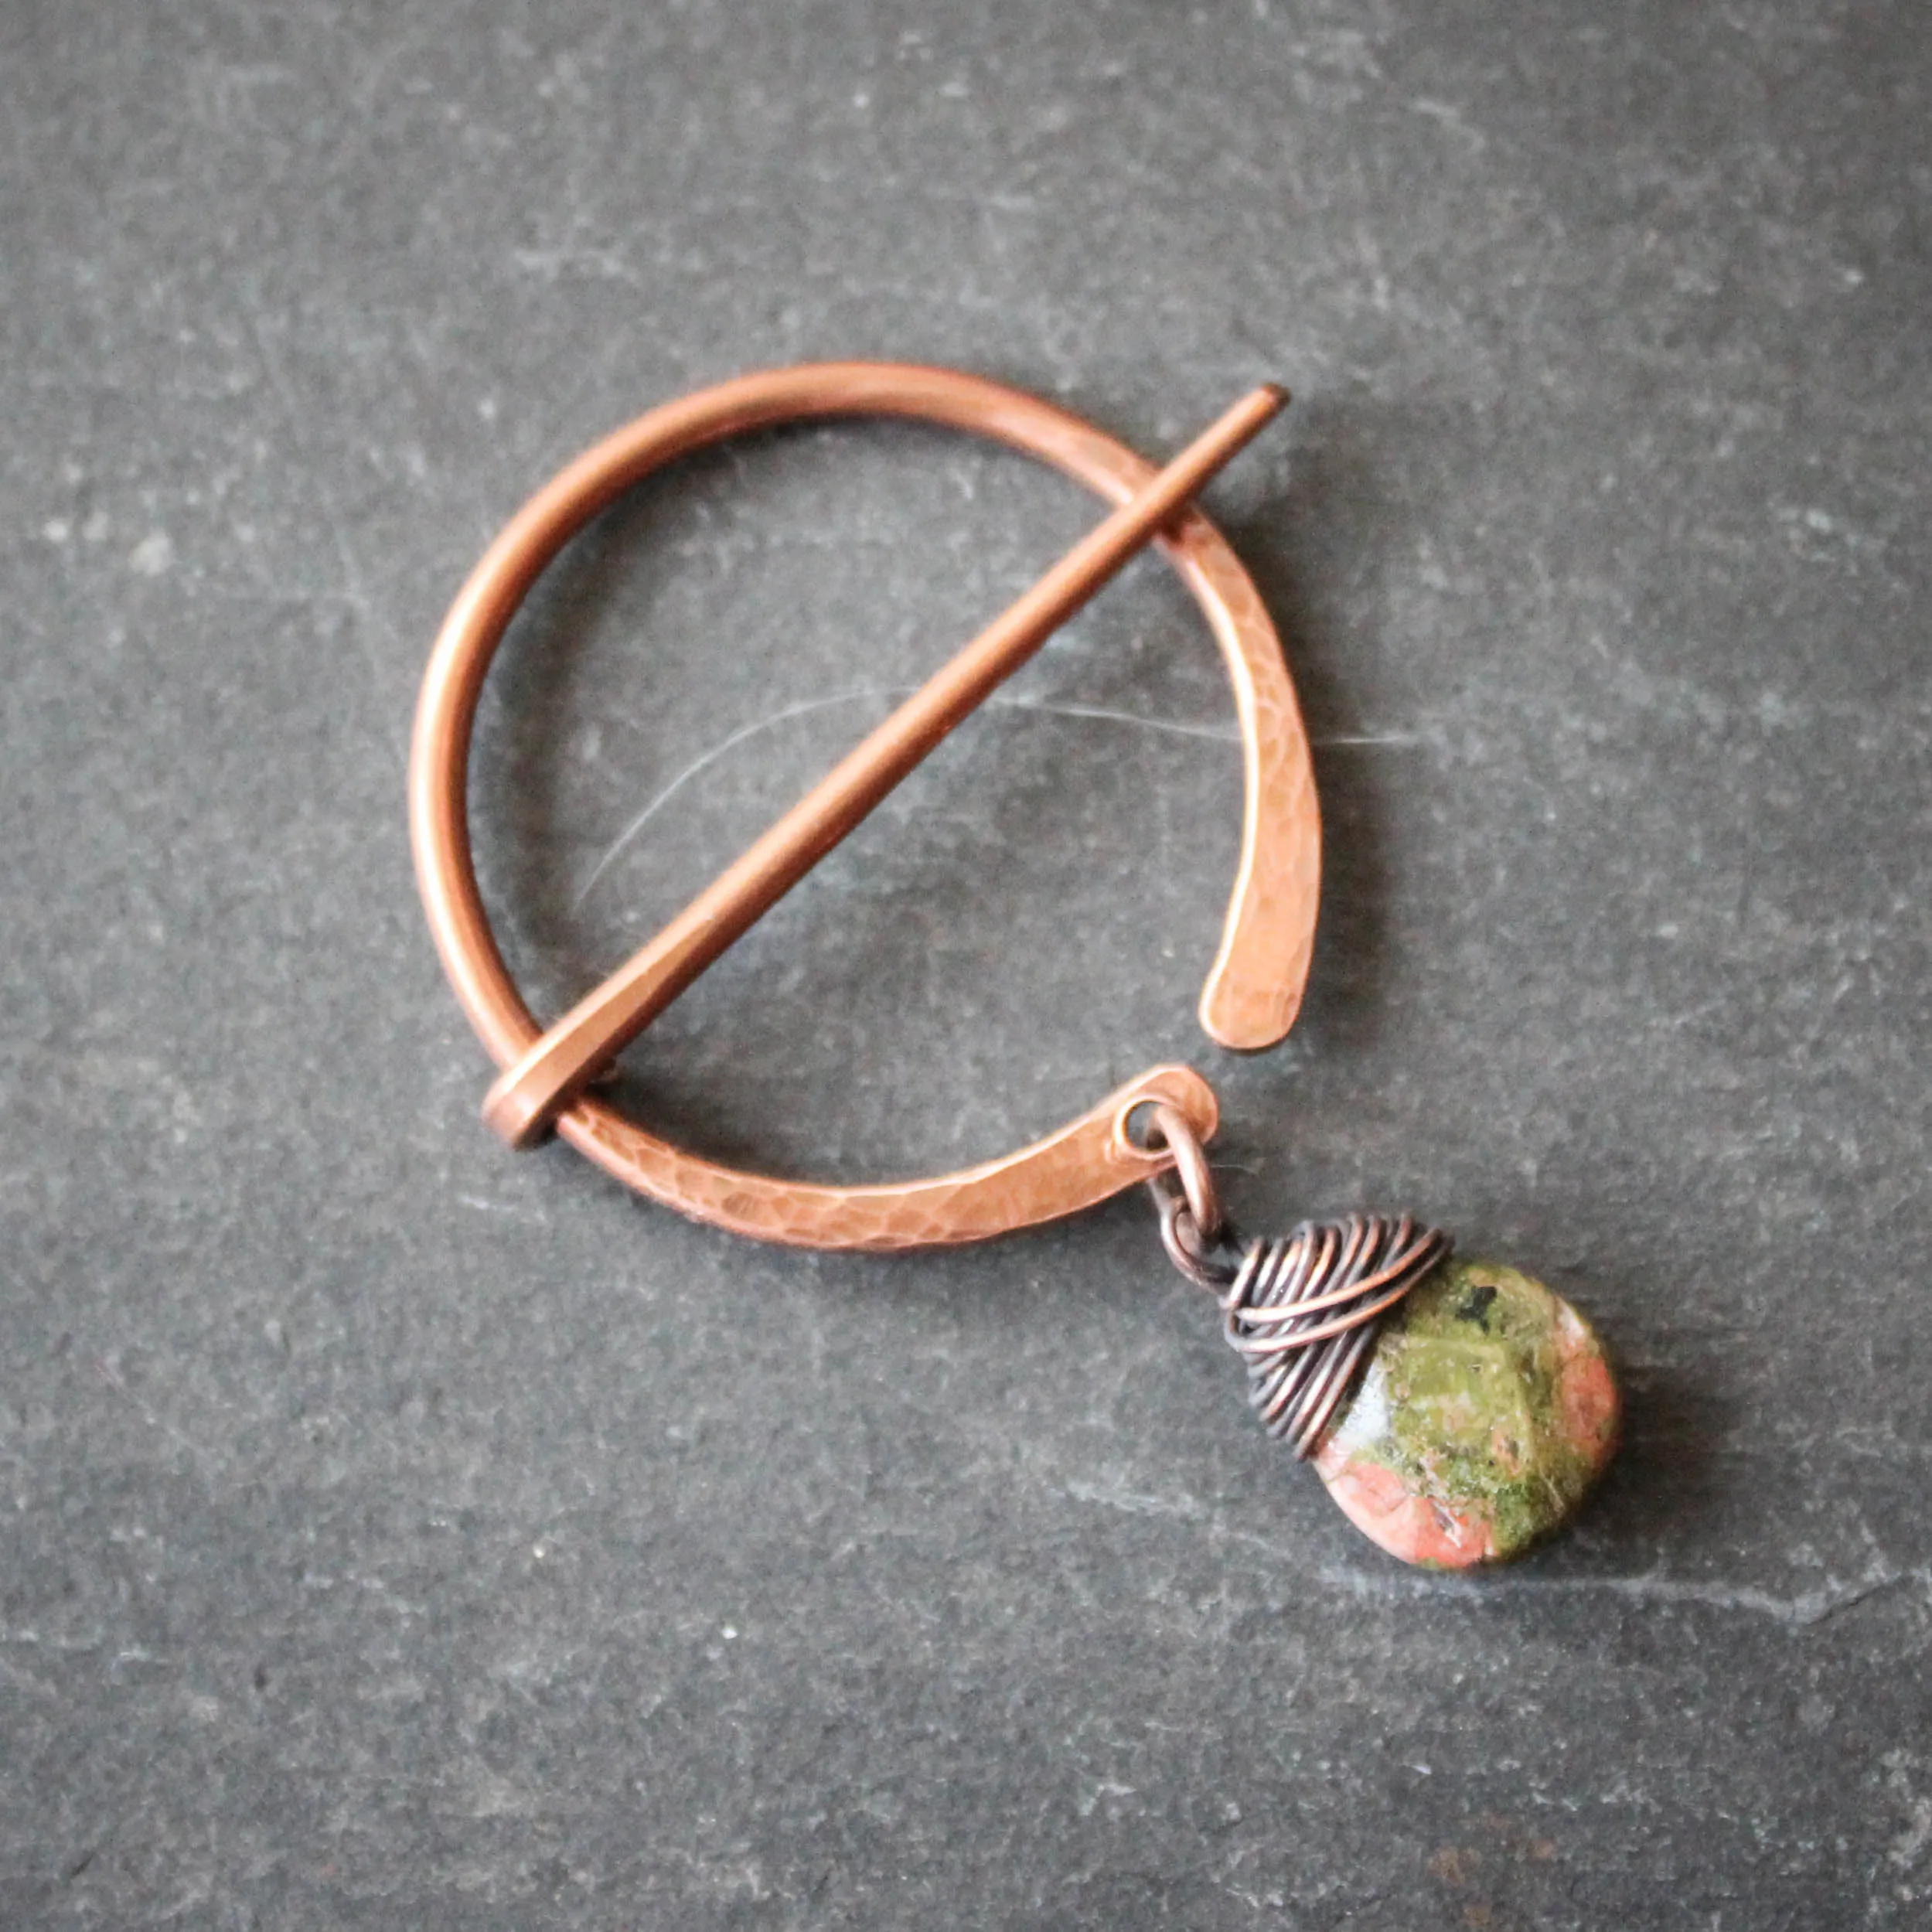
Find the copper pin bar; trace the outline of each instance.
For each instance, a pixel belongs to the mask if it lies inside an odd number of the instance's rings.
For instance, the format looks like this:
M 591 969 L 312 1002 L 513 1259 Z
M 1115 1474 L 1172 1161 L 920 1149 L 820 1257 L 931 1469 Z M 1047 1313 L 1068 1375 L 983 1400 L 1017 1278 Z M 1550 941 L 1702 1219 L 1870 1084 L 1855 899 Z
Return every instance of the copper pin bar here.
M 1242 398 L 1123 506 L 1111 514 L 911 698 L 906 700 L 632 958 L 564 1016 L 498 1078 L 485 1099 L 483 1119 L 510 1144 L 524 1147 L 541 1137 L 555 1112 L 871 813 L 969 714 L 1031 658 L 1054 631 L 1099 591 L 1287 402 L 1286 390 L 1266 383 Z

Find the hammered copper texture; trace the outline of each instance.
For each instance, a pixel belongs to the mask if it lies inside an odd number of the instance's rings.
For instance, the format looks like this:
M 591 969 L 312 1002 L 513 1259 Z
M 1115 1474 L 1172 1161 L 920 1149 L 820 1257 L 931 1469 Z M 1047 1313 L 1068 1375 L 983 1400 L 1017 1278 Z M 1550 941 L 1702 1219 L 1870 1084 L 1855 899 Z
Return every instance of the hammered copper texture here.
M 1165 1099 L 1180 1109 L 1202 1140 L 1212 1137 L 1219 1114 L 1211 1088 L 1191 1068 L 1169 1065 L 1151 1068 L 1053 1134 L 1005 1156 L 950 1175 L 900 1183 L 840 1187 L 736 1172 L 686 1152 L 652 1135 L 603 1104 L 580 1099 L 558 1119 L 559 1135 L 628 1185 L 695 1218 L 757 1239 L 792 1245 L 886 1251 L 974 1242 L 1073 1214 L 1167 1169 L 1170 1157 L 1136 1150 L 1119 1131 L 1124 1114 L 1140 1102 Z
M 1118 506 L 1156 476 L 1156 467 L 1058 406 L 981 377 L 911 365 L 835 363 L 749 375 L 659 407 L 593 448 L 530 499 L 491 545 L 453 603 L 431 656 L 419 700 L 410 772 L 411 829 L 424 905 L 446 970 L 466 1014 L 500 1068 L 513 1065 L 542 1035 L 504 968 L 475 885 L 466 823 L 469 741 L 489 659 L 530 585 L 571 535 L 622 489 L 674 457 L 747 429 L 802 417 L 858 413 L 898 415 L 961 425 L 1043 458 Z M 1256 1048 L 1278 1040 L 1293 1023 L 1310 960 L 1319 881 L 1320 826 L 1307 741 L 1276 633 L 1257 591 L 1234 553 L 1203 514 L 1190 510 L 1159 540 L 1209 621 L 1232 676 L 1243 745 L 1245 801 L 1242 853 L 1221 949 L 1201 997 L 1202 1023 L 1223 1044 Z M 971 1241 L 1058 1217 L 1106 1198 L 1167 1165 L 1111 1138 L 1126 1090 L 1033 1147 L 959 1175 L 851 1189 L 747 1174 L 670 1146 L 593 1100 L 580 1099 L 557 1121 L 563 1137 L 629 1186 L 694 1218 L 773 1242 L 826 1247 L 904 1247 Z M 1200 1077 L 1180 1068 L 1142 1076 L 1185 1110 L 1204 1137 L 1213 1130 L 1213 1098 Z

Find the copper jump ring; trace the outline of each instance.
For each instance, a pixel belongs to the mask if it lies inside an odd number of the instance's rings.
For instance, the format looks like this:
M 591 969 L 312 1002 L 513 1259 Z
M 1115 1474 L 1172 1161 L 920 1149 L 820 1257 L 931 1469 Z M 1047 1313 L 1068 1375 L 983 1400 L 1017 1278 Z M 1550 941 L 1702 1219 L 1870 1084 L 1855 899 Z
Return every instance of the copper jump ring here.
M 1172 1157 L 1173 1168 L 1154 1182 L 1157 1192 L 1167 1198 L 1177 1198 L 1190 1218 L 1192 1234 L 1203 1249 L 1212 1249 L 1222 1239 L 1226 1225 L 1218 1193 L 1204 1146 L 1184 1116 L 1170 1105 L 1155 1102 L 1147 1109 L 1149 1130 L 1147 1145 L 1165 1151 Z

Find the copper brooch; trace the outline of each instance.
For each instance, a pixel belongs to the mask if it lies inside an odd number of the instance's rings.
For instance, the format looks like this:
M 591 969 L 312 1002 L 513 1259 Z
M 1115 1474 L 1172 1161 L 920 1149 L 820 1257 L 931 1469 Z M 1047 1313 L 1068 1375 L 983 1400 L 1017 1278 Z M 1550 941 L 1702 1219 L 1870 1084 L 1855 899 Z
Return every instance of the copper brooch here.
M 433 935 L 458 1000 L 499 1069 L 483 1116 L 513 1146 L 555 1133 L 628 1186 L 689 1216 L 748 1238 L 812 1247 L 898 1249 L 981 1240 L 1077 1212 L 1140 1182 L 1153 1189 L 1168 1255 L 1215 1298 L 1264 1426 L 1315 1465 L 1344 1511 L 1381 1545 L 1407 1560 L 1456 1568 L 1512 1555 L 1572 1515 L 1615 1446 L 1619 1399 L 1600 1344 L 1569 1304 L 1516 1269 L 1453 1259 L 1447 1236 L 1405 1215 L 1307 1223 L 1279 1240 L 1242 1235 L 1226 1217 L 1204 1150 L 1218 1122 L 1212 1089 L 1186 1065 L 1154 1066 L 1042 1140 L 973 1168 L 930 1178 L 847 1187 L 799 1182 L 726 1168 L 645 1131 L 588 1089 L 618 1053 L 1142 547 L 1160 546 L 1207 618 L 1232 683 L 1243 751 L 1245 805 L 1240 858 L 1220 946 L 1199 1003 L 1202 1026 L 1221 1044 L 1252 1051 L 1276 1044 L 1293 1024 L 1310 963 L 1320 881 L 1320 818 L 1307 740 L 1278 636 L 1252 578 L 1193 497 L 1286 403 L 1274 386 L 1256 389 L 1161 469 L 1061 407 L 981 377 L 911 365 L 850 363 L 799 366 L 741 377 L 654 409 L 579 458 L 519 511 L 477 564 L 451 608 L 431 657 L 417 710 L 410 775 L 411 823 L 419 882 Z M 990 437 L 1054 465 L 1113 506 L 1095 530 L 872 733 L 643 949 L 547 1028 L 523 1004 L 493 940 L 472 867 L 467 822 L 468 755 L 476 708 L 492 656 L 531 584 L 572 536 L 630 485 L 680 456 L 744 432 L 802 419 L 858 415 L 918 418 Z

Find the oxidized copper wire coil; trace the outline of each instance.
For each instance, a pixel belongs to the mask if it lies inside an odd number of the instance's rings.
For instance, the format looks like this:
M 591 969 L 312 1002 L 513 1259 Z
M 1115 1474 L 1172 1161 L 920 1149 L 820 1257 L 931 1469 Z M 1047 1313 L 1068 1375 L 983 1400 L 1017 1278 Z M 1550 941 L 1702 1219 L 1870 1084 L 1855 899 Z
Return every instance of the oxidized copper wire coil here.
M 1286 1239 L 1250 1240 L 1222 1298 L 1225 1338 L 1248 1363 L 1250 1402 L 1269 1433 L 1303 1458 L 1312 1453 L 1364 1364 L 1382 1319 L 1452 1251 L 1451 1237 L 1437 1228 L 1419 1228 L 1406 1215 L 1397 1220 L 1359 1215 L 1340 1222 L 1304 1222 Z

